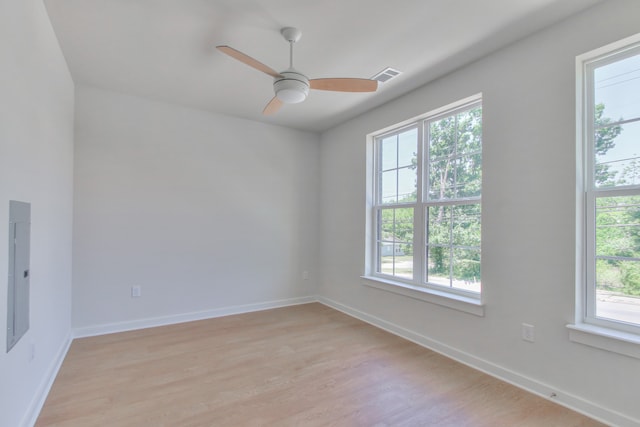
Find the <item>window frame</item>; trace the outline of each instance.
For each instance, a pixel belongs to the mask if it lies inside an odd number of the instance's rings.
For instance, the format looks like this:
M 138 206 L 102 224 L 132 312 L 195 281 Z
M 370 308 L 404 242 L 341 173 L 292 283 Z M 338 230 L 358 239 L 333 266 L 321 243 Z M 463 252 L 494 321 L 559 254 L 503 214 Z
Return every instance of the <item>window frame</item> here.
M 368 186 L 367 243 L 364 283 L 371 286 L 478 315 L 484 315 L 482 292 L 474 292 L 427 282 L 426 264 L 427 260 L 427 211 L 430 206 L 441 205 L 454 206 L 472 204 L 481 204 L 481 196 L 455 198 L 435 200 L 428 200 L 428 189 L 425 176 L 429 159 L 428 140 L 428 127 L 431 122 L 482 106 L 482 94 L 478 94 L 447 105 L 414 118 L 368 135 L 368 180 L 372 180 Z M 398 135 L 416 128 L 417 136 L 416 200 L 411 202 L 393 203 L 382 203 L 381 178 L 382 171 L 379 141 L 394 135 Z M 406 278 L 385 274 L 379 271 L 380 262 L 378 230 L 378 214 L 383 209 L 413 207 L 413 279 Z M 456 152 L 455 159 L 463 156 Z
M 640 358 L 640 324 L 636 325 L 630 323 L 596 317 L 596 288 L 595 284 L 596 266 L 596 200 L 601 197 L 640 195 L 640 185 L 595 186 L 595 108 L 594 69 L 637 55 L 640 48 L 640 34 L 635 35 L 583 54 L 576 57 L 576 276 L 575 323 L 568 325 L 571 340 L 577 342 L 635 357 Z

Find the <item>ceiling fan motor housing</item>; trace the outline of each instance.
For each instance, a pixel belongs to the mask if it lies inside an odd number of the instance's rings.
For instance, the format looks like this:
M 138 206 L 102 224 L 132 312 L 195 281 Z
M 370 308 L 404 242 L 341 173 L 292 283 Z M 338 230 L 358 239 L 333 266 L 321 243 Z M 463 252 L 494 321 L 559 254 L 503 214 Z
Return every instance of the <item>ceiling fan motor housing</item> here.
M 274 78 L 274 88 L 276 96 L 283 102 L 289 104 L 299 103 L 305 100 L 309 92 L 309 79 L 304 75 L 292 69 L 290 69 L 280 73 L 281 77 Z

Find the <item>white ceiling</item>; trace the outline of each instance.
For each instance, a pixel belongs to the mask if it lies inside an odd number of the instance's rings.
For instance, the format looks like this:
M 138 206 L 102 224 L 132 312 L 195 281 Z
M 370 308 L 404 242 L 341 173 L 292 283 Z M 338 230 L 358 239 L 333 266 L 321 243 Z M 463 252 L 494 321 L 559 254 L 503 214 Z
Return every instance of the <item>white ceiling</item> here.
M 75 82 L 211 111 L 311 131 L 322 131 L 362 113 L 514 41 L 588 7 L 602 0 L 237 0 L 45 0 L 49 14 Z M 383 85 L 374 94 L 359 94 L 312 91 L 304 104 L 286 105 L 274 116 L 264 117 L 260 112 L 273 96 L 272 78 L 217 51 L 215 45 L 229 45 L 280 71 L 288 67 L 288 45 L 278 31 L 286 25 L 302 29 L 303 37 L 295 46 L 295 67 L 312 78 L 329 77 L 356 77 L 369 78 L 388 66 L 404 71 L 401 76 Z

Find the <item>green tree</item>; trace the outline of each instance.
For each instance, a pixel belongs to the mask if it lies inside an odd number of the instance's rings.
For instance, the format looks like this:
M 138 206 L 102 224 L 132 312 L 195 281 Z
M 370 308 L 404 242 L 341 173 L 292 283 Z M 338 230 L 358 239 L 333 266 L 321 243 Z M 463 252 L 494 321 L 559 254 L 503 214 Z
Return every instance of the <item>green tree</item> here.
M 633 263 L 625 264 L 621 267 L 621 281 L 623 286 L 622 289 L 623 293 L 627 295 L 640 296 L 640 265 L 636 262 Z
M 634 152 L 634 158 L 626 165 L 622 171 L 620 178 L 617 183 L 619 185 L 632 185 L 640 183 L 640 158 Z
M 600 103 L 595 105 L 595 118 L 594 122 L 595 128 L 595 153 L 596 157 L 605 155 L 609 150 L 615 146 L 615 139 L 619 136 L 622 131 L 621 125 L 609 126 L 613 121 L 612 119 L 604 116 L 604 112 L 605 108 L 604 104 Z M 600 164 L 596 163 L 595 170 L 595 184 L 598 186 L 614 185 L 617 172 L 611 169 L 609 164 Z M 618 121 L 622 121 L 621 117 Z
M 632 256 L 635 258 L 640 258 L 640 197 L 629 197 L 628 206 L 625 219 L 626 223 L 630 225 L 628 232 L 632 246 Z M 640 262 L 626 262 L 622 269 L 622 276 L 621 280 L 624 294 L 640 296 Z
M 601 258 L 596 261 L 596 284 L 598 288 L 630 295 L 640 295 L 640 262 L 633 260 L 640 258 L 640 196 L 614 196 L 610 197 L 601 197 L 596 200 L 596 256 L 609 258 Z

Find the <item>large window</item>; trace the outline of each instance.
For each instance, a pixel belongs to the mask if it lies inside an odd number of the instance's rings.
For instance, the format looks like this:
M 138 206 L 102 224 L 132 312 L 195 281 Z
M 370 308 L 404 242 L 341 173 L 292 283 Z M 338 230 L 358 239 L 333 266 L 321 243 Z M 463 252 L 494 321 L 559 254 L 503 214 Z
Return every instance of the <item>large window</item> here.
M 584 323 L 634 333 L 640 333 L 640 39 L 632 43 L 605 48 L 579 58 L 582 77 L 582 113 L 580 118 L 582 154 L 584 158 L 582 175 L 585 233 L 583 243 L 585 272 L 579 284 L 579 293 L 584 296 L 581 309 Z
M 479 299 L 481 290 L 481 204 L 482 160 L 482 110 L 480 97 L 477 96 L 374 137 L 374 175 L 372 216 L 373 236 L 368 275 L 399 283 Z

